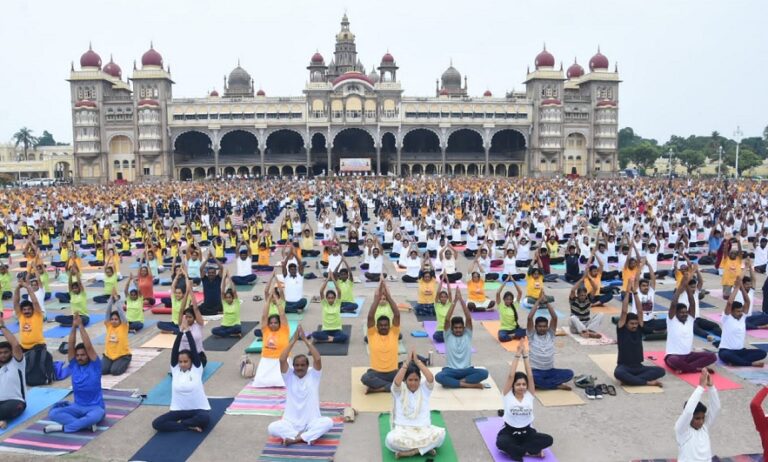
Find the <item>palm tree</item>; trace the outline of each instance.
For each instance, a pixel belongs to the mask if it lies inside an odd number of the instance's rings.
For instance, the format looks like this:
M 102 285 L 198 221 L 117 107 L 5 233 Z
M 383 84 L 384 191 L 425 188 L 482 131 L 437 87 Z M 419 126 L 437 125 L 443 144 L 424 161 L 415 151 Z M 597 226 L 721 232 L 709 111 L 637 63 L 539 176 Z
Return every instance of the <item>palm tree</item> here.
M 17 147 L 21 144 L 23 145 L 24 153 L 24 160 L 27 160 L 28 152 L 29 147 L 34 146 L 37 142 L 37 138 L 31 133 L 34 131 L 25 127 L 23 127 L 12 136 L 15 142 L 15 146 Z

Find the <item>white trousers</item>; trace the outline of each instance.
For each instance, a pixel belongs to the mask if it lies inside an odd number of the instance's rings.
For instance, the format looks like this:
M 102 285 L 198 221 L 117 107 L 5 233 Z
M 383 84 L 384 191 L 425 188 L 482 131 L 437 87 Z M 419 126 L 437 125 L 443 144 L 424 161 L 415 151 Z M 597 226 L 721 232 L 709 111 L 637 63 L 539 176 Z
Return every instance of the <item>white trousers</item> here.
M 582 333 L 586 330 L 597 332 L 602 322 L 603 317 L 603 313 L 592 313 L 590 317 L 590 321 L 586 325 L 577 317 L 573 315 L 570 318 L 570 324 L 571 332 L 578 334 Z
M 251 384 L 253 386 L 258 388 L 281 387 L 286 387 L 282 377 L 279 360 L 274 358 L 266 358 L 262 357 L 258 364 L 255 376 Z
M 445 440 L 446 432 L 444 428 L 432 425 L 425 427 L 412 427 L 397 425 L 387 433 L 385 440 L 385 445 L 391 452 L 406 452 L 417 448 L 422 456 L 433 449 L 439 448 Z
M 330 430 L 333 426 L 333 422 L 331 418 L 327 417 L 320 417 L 312 420 L 306 425 L 303 428 L 288 421 L 283 419 L 270 423 L 268 427 L 268 432 L 270 436 L 276 437 L 282 439 L 295 439 L 301 433 L 302 438 L 306 443 L 311 443 L 319 438 Z

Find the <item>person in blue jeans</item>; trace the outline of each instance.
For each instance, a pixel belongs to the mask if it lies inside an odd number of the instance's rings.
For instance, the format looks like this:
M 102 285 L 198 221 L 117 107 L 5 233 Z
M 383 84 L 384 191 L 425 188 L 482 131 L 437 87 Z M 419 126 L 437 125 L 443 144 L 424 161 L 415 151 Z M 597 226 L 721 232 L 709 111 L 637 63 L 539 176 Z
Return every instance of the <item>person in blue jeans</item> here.
M 564 384 L 573 378 L 574 374 L 571 369 L 558 369 L 554 367 L 555 343 L 555 337 L 558 319 L 552 303 L 547 303 L 543 289 L 541 295 L 530 311 L 527 320 L 527 334 L 529 342 L 529 356 L 532 373 L 537 389 L 551 389 L 571 390 L 571 386 Z M 546 306 L 550 316 L 551 322 L 541 316 L 535 317 L 540 305 Z
M 74 398 L 74 402 L 64 401 L 56 403 L 48 413 L 48 419 L 56 423 L 44 426 L 44 433 L 61 432 L 72 433 L 87 429 L 96 432 L 98 423 L 105 417 L 105 406 L 101 387 L 102 367 L 100 358 L 94 348 L 78 313 L 75 311 L 72 326 L 68 340 L 68 359 Z M 82 338 L 82 343 L 76 344 L 78 329 Z
M 446 348 L 446 366 L 435 377 L 436 381 L 446 388 L 471 388 L 482 389 L 486 386 L 482 382 L 488 378 L 488 370 L 476 368 L 471 365 L 473 326 L 471 314 L 457 286 L 453 304 L 445 317 L 444 330 L 444 336 Z M 457 303 L 461 304 L 464 317 L 457 316 L 453 318 L 453 313 Z

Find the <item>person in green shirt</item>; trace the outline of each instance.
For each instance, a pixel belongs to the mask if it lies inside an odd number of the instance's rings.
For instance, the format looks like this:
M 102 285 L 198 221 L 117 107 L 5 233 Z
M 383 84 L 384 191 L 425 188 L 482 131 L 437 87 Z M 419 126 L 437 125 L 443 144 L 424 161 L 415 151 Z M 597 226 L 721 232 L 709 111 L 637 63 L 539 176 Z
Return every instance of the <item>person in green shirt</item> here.
M 448 275 L 444 272 L 440 278 L 438 287 L 437 288 L 438 295 L 434 306 L 436 317 L 436 329 L 432 337 L 435 342 L 440 343 L 444 343 L 444 328 L 445 318 L 451 306 L 452 302 L 451 293 L 450 295 Z M 444 290 L 443 286 L 444 282 L 446 287 Z
M 7 264 L 0 264 L 0 292 L 2 295 L 2 300 L 8 300 L 12 298 L 11 283 L 11 275 L 9 272 Z
M 69 299 L 72 315 L 60 315 L 55 317 L 55 321 L 59 323 L 63 327 L 72 327 L 75 312 L 79 314 L 82 326 L 87 326 L 90 320 L 87 305 L 87 297 L 82 283 L 80 273 L 75 269 L 68 273 Z
M 94 296 L 93 301 L 100 304 L 102 303 L 106 303 L 110 300 L 113 290 L 116 286 L 118 281 L 118 277 L 115 273 L 114 267 L 110 265 L 104 268 L 104 276 L 103 280 L 104 286 L 104 294 Z
M 222 286 L 221 290 L 223 295 L 222 305 L 223 309 L 223 318 L 219 327 L 214 327 L 211 331 L 212 335 L 220 337 L 242 337 L 241 318 L 241 302 L 238 297 L 236 286 L 228 272 L 226 270 L 222 278 Z
M 506 280 L 512 282 L 517 292 L 517 299 L 510 290 L 503 294 L 503 303 L 501 303 L 501 293 L 505 288 L 507 284 L 502 284 L 497 291 L 496 296 L 496 305 L 499 307 L 500 325 L 498 333 L 498 340 L 501 342 L 507 342 L 526 337 L 526 329 L 520 327 L 518 320 L 518 314 L 519 302 L 522 298 L 522 291 L 511 274 Z
M 183 310 L 187 308 L 192 286 L 191 282 L 182 270 L 176 273 L 171 286 L 171 321 L 162 321 L 157 324 L 158 328 L 163 331 L 178 334 L 179 330 L 180 317 Z M 185 284 L 183 289 L 178 285 L 183 276 L 185 279 Z
M 40 283 L 42 285 L 45 294 L 44 299 L 46 301 L 50 299 L 52 295 L 50 291 L 50 278 L 48 273 L 45 268 L 43 264 L 37 266 L 37 272 Z
M 349 267 L 346 263 L 345 258 L 342 261 L 346 267 L 339 270 L 339 279 L 334 280 L 334 283 L 341 293 L 340 299 L 341 305 L 341 313 L 351 313 L 356 312 L 359 308 L 358 304 L 355 301 L 353 290 L 353 286 L 354 284 L 350 275 Z
M 342 331 L 341 309 L 343 290 L 335 279 L 333 271 L 328 271 L 328 276 L 320 289 L 321 304 L 322 310 L 322 323 L 321 330 L 315 332 L 311 335 L 314 342 L 319 343 L 344 343 L 349 340 L 349 336 Z M 333 281 L 335 290 L 326 290 L 329 281 Z
M 129 332 L 137 332 L 144 328 L 144 297 L 140 294 L 136 285 L 133 285 L 134 276 L 131 272 L 125 287 L 126 304 L 126 319 L 129 325 Z

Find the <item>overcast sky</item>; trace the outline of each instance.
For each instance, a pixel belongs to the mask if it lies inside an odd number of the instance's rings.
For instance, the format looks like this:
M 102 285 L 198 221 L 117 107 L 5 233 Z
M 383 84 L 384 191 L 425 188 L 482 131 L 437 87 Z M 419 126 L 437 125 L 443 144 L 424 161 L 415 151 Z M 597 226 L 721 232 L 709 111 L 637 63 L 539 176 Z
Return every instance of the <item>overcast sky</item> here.
M 316 49 L 330 62 L 341 15 L 347 10 L 360 58 L 369 71 L 389 49 L 400 67 L 397 75 L 407 95 L 434 96 L 435 81 L 453 59 L 454 66 L 469 79 L 469 93 L 479 96 L 488 88 L 498 97 L 510 89 L 522 90 L 525 73 L 544 44 L 567 69 L 575 57 L 585 67 L 598 46 L 620 73 L 620 126 L 632 126 L 638 134 L 666 141 L 670 135 L 709 134 L 713 129 L 731 137 L 738 124 L 746 136 L 759 136 L 768 122 L 766 80 L 768 73 L 768 3 L 764 0 L 655 0 L 599 1 L 547 0 L 527 1 L 395 0 L 383 1 L 291 0 L 263 1 L 143 0 L 121 1 L 2 0 L 0 19 L 0 93 L 0 141 L 9 139 L 18 128 L 26 125 L 39 135 L 46 128 L 61 142 L 72 139 L 68 76 L 72 60 L 77 65 L 90 40 L 106 65 L 111 53 L 127 77 L 151 41 L 171 66 L 175 97 L 200 97 L 214 88 L 222 90 L 222 77 L 235 67 L 237 59 L 269 96 L 300 95 L 309 74 L 305 68 Z

